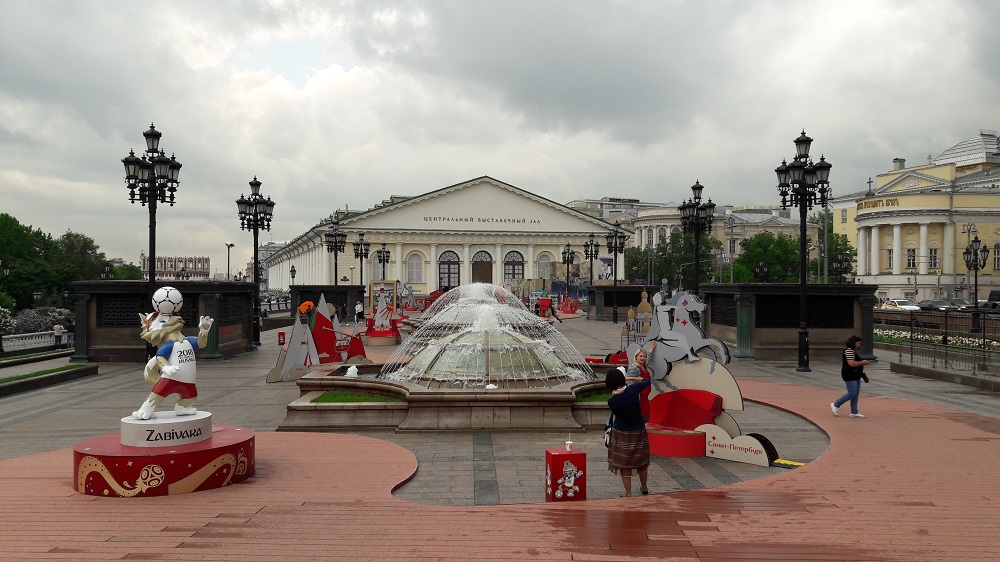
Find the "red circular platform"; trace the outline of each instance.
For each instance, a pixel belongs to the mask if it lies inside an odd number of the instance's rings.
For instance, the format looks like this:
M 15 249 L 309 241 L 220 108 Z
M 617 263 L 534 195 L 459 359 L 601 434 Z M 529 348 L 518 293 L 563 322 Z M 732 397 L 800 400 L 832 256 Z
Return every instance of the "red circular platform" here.
M 212 425 L 212 437 L 197 443 L 168 447 L 137 447 L 121 445 L 119 433 L 106 434 L 80 441 L 74 447 L 74 488 L 80 493 L 96 496 L 121 497 L 139 497 L 173 495 L 223 487 L 246 479 L 254 474 L 255 433 L 251 429 L 228 426 Z

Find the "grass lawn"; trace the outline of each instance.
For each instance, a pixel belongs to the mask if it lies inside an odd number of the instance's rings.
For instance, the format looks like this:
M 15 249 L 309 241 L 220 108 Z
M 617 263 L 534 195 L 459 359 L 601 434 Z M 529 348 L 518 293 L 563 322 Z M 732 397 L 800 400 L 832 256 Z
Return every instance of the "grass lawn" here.
M 50 369 L 22 375 L 0 379 L 0 383 L 11 382 L 45 375 L 79 368 L 79 366 L 67 366 Z
M 405 402 L 406 400 L 401 396 L 395 396 L 377 395 L 345 391 L 327 391 L 318 397 L 312 400 L 311 403 L 348 403 L 371 402 Z
M 611 392 L 601 392 L 603 393 L 588 394 L 576 397 L 576 402 L 606 402 L 611 396 Z

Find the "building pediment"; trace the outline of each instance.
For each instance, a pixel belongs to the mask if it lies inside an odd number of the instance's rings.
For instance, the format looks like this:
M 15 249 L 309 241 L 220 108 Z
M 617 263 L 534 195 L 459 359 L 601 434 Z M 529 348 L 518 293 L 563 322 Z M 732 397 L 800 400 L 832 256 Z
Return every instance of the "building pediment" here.
M 909 172 L 894 178 L 882 186 L 876 189 L 874 193 L 876 196 L 881 195 L 886 195 L 892 193 L 902 193 L 927 191 L 949 189 L 949 182 L 936 177 L 918 172 Z
M 606 222 L 492 178 L 484 176 L 445 188 L 377 207 L 359 214 L 339 219 L 342 229 L 471 232 L 491 233 L 500 231 L 526 233 L 558 233 L 587 231 L 604 232 L 611 226 Z

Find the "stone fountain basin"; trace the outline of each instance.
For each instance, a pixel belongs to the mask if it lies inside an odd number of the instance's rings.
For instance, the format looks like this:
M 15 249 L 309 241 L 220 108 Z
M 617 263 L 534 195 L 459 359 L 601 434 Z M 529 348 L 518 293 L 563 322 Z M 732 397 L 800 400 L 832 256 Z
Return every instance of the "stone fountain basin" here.
M 580 394 L 604 390 L 603 381 L 569 382 L 547 388 L 477 389 L 431 389 L 410 383 L 371 378 L 381 370 L 382 364 L 358 365 L 360 377 L 345 377 L 348 366 L 311 371 L 295 382 L 300 388 L 300 397 L 288 405 L 286 419 L 278 426 L 278 431 L 333 431 L 357 428 L 389 428 L 401 431 L 539 430 L 567 430 L 582 431 L 588 428 L 602 429 L 609 413 L 606 403 L 578 403 L 575 398 Z M 371 394 L 404 397 L 406 402 L 314 403 L 313 399 L 330 390 L 357 391 Z

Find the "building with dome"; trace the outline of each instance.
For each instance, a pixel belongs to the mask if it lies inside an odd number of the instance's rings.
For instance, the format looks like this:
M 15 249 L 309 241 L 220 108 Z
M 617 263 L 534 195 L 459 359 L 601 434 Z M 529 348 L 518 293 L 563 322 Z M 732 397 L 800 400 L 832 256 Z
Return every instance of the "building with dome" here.
M 846 235 L 857 249 L 856 282 L 877 285 L 879 298 L 909 298 L 917 300 L 941 297 L 962 297 L 970 300 L 981 299 L 992 289 L 1000 289 L 1000 148 L 997 131 L 983 129 L 976 135 L 949 148 L 925 164 L 907 167 L 905 158 L 894 158 L 892 169 L 869 180 L 867 189 L 837 197 L 832 202 L 834 232 Z M 974 295 L 974 275 L 966 266 L 962 253 L 976 237 L 990 251 L 986 266 L 978 272 L 978 295 Z

